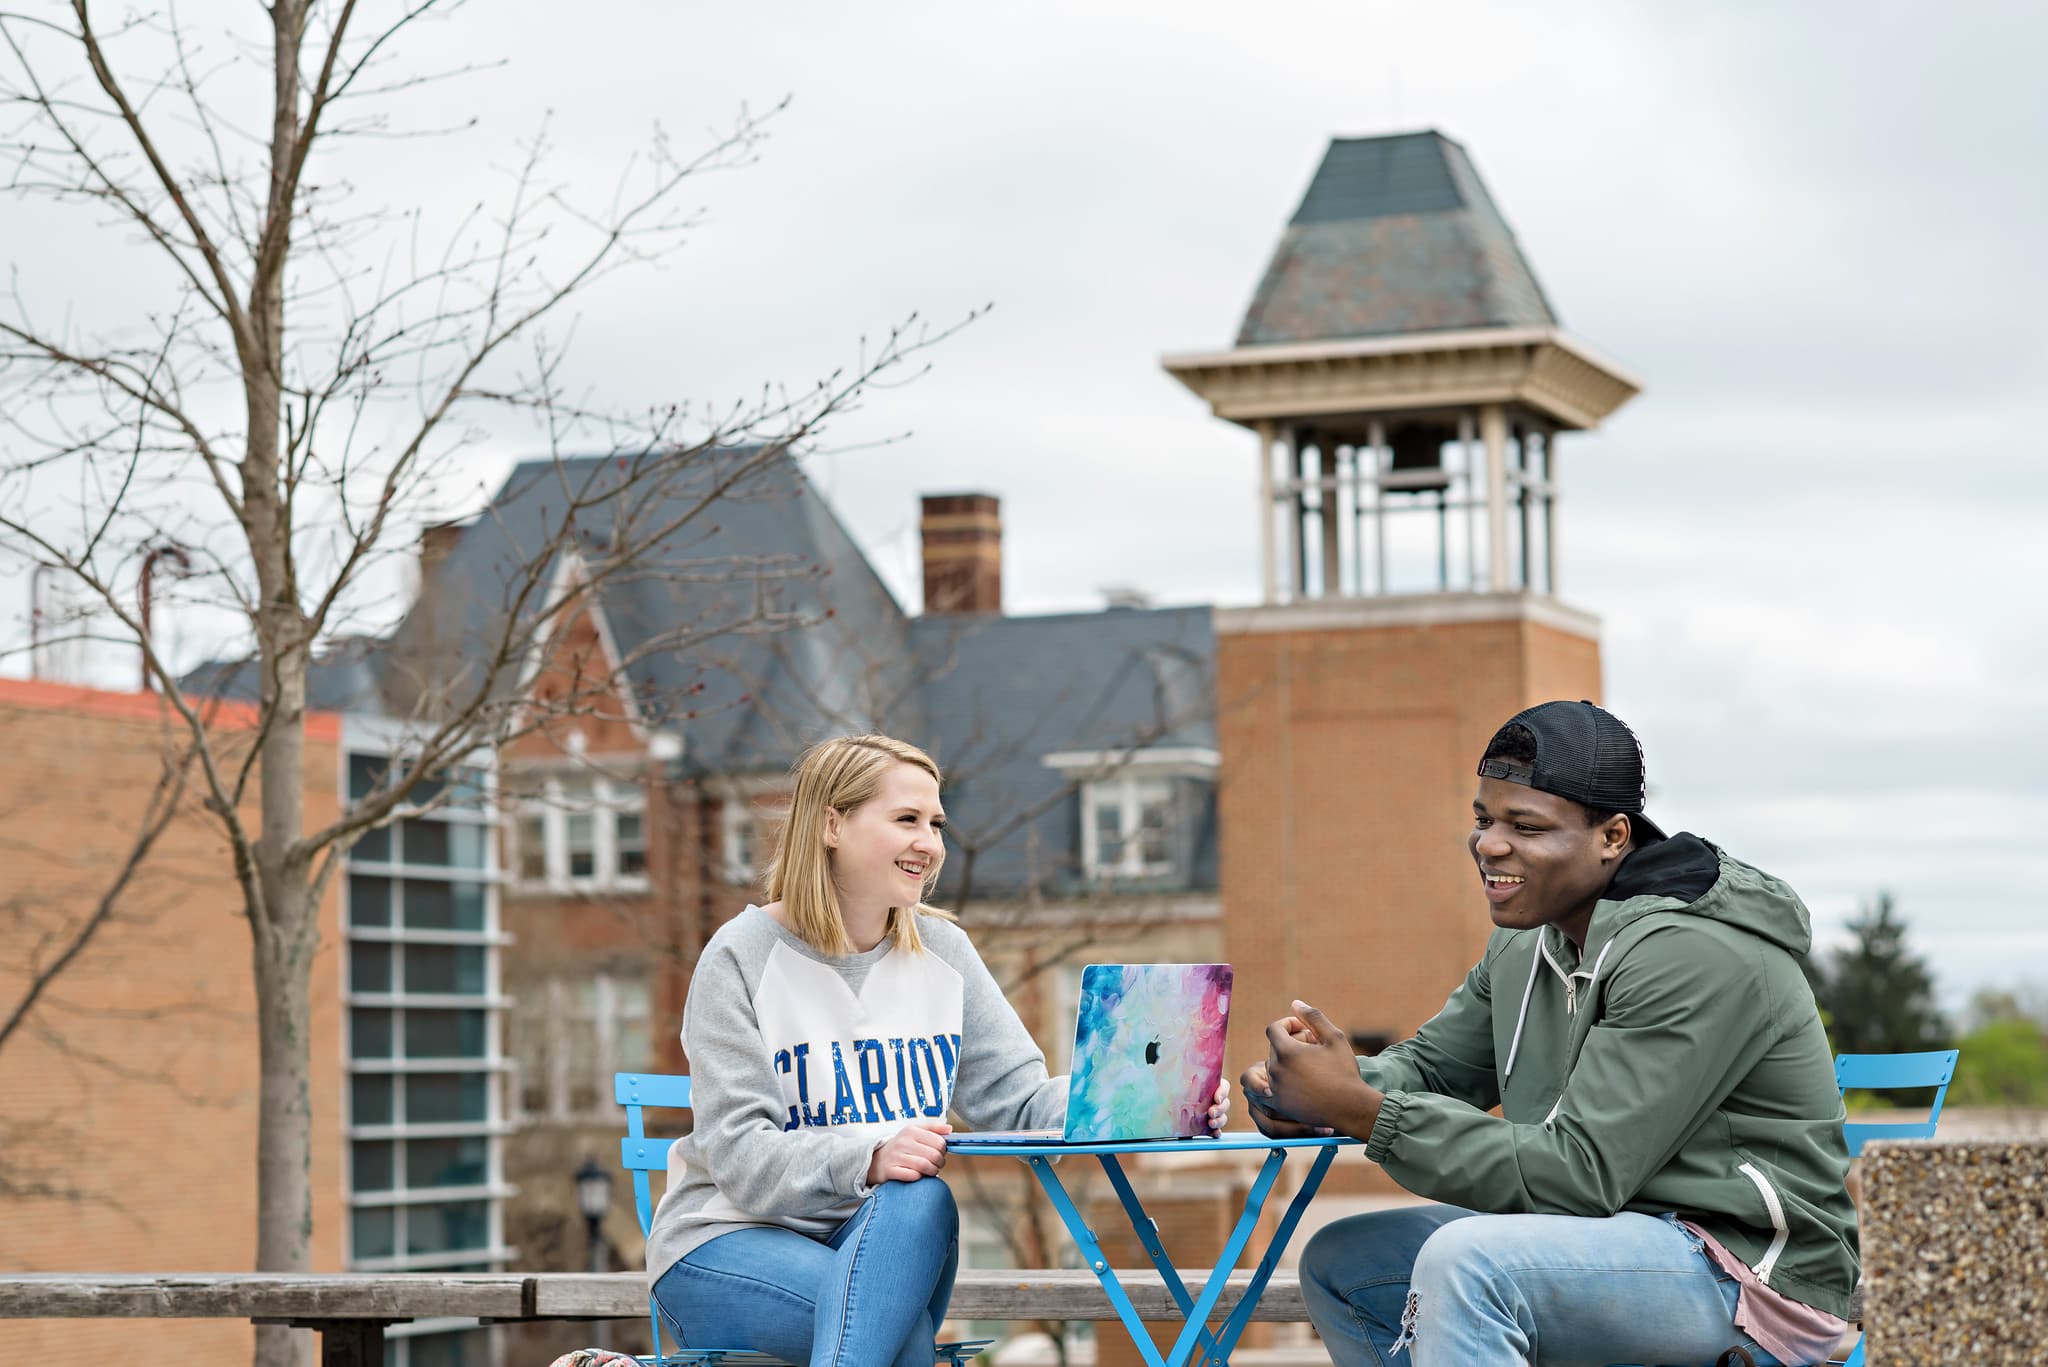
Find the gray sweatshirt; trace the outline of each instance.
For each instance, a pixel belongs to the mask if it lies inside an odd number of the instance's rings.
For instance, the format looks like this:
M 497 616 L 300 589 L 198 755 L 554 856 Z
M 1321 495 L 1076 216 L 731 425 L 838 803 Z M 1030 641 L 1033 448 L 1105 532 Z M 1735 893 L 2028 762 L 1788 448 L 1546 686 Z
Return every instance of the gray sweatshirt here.
M 1060 1126 L 1066 1113 L 1067 1078 L 1049 1078 L 1044 1057 L 959 927 L 934 916 L 920 919 L 924 954 L 899 952 L 889 940 L 867 952 L 838 958 L 822 954 L 752 905 L 713 936 L 700 957 L 685 1005 L 682 1039 L 692 1070 L 694 1132 L 670 1148 L 667 1190 L 655 1212 L 646 1250 L 650 1284 L 699 1244 L 741 1226 L 774 1226 L 821 1238 L 834 1232 L 872 1190 L 865 1178 L 873 1150 L 912 1119 L 940 1119 L 953 1112 L 977 1129 Z

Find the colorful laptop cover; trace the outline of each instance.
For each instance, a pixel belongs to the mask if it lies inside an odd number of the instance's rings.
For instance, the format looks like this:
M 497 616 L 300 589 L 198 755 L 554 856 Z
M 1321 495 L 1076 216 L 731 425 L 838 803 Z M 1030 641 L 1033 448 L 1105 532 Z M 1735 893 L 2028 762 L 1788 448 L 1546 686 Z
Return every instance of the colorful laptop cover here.
M 1228 964 L 1087 965 L 1081 983 L 1065 1139 L 1072 1142 L 1182 1138 L 1207 1134 L 1207 1112 L 1222 1075 L 1233 971 Z

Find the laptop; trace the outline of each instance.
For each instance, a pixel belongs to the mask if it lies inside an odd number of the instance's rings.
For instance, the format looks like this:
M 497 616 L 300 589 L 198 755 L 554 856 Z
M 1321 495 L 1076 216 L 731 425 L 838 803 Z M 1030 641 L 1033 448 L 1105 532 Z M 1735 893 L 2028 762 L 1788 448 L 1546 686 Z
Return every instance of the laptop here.
M 948 1144 L 1116 1142 L 1208 1137 L 1207 1114 L 1222 1076 L 1233 972 L 1231 964 L 1094 964 L 1083 970 L 1075 1030 L 1068 1107 L 1064 1129 L 965 1132 L 948 1136 Z

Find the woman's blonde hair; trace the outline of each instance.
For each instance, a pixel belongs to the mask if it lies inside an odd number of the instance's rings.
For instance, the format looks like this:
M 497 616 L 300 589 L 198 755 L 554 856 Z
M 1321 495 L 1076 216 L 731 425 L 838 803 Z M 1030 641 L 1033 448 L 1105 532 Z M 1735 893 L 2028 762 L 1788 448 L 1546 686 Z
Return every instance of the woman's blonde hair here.
M 941 782 L 940 769 L 926 753 L 911 744 L 885 736 L 873 734 L 833 738 L 811 746 L 793 768 L 793 794 L 765 879 L 768 898 L 781 902 L 788 926 L 809 945 L 823 954 L 844 955 L 855 952 L 840 911 L 825 834 L 827 811 L 836 811 L 844 818 L 877 795 L 884 775 L 896 764 L 909 764 Z M 917 925 L 919 913 L 952 919 L 948 914 L 923 904 L 934 889 L 944 856 L 940 855 L 927 870 L 918 905 L 890 909 L 887 933 L 898 949 L 920 952 L 924 949 Z

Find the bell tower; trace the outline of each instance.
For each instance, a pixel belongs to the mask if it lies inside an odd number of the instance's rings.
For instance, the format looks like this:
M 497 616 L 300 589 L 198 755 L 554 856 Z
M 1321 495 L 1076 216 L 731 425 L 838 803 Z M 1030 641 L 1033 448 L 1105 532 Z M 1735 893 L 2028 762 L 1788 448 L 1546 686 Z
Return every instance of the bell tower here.
M 1462 146 L 1434 131 L 1333 141 L 1268 264 L 1231 349 L 1165 357 L 1167 372 L 1252 438 L 1260 602 L 1217 611 L 1223 929 L 1244 1019 L 1262 1026 L 1298 994 L 1342 1023 L 1362 1045 L 1403 1037 L 1433 1013 L 1477 957 L 1492 926 L 1465 848 L 1475 764 L 1494 728 L 1520 708 L 1551 697 L 1600 697 L 1598 620 L 1560 598 L 1558 523 L 1561 436 L 1593 428 L 1641 389 L 1636 379 L 1568 334 Z M 1256 1027 L 1233 1032 L 1232 1073 L 1265 1051 Z

